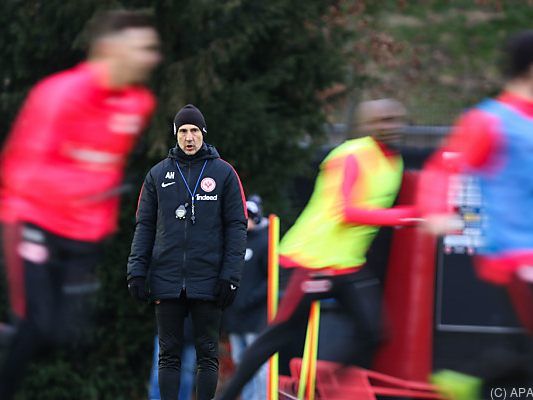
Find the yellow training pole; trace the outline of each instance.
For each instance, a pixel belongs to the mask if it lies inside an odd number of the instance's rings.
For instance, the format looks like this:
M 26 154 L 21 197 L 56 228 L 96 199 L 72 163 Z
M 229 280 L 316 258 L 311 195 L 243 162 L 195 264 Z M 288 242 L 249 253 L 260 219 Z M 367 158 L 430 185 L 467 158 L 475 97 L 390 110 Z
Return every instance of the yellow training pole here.
M 269 323 L 273 321 L 276 315 L 278 306 L 279 284 L 279 217 L 273 214 L 269 215 L 269 232 L 268 255 L 268 278 L 267 315 Z M 269 359 L 269 370 L 267 382 L 267 400 L 278 400 L 279 372 L 279 357 L 277 352 Z
M 301 368 L 298 392 L 298 399 L 303 400 L 306 393 L 307 393 L 307 399 L 313 400 L 314 398 L 316 371 L 316 366 L 318 350 L 318 342 L 320 310 L 320 301 L 314 301 L 311 306 L 305 341 L 304 351 Z
M 319 332 L 320 318 L 320 301 L 316 301 L 312 303 L 311 310 L 311 315 L 313 319 L 313 327 L 312 331 L 310 351 L 309 370 L 308 376 L 307 395 L 307 400 L 314 400 L 315 396 L 316 372 L 317 365 L 318 347 Z
M 311 339 L 312 323 L 311 314 L 310 314 L 308 323 L 307 328 L 304 348 L 301 366 L 299 382 L 298 393 L 298 400 L 304 400 L 305 389 L 307 382 L 308 375 L 309 369 L 309 348 L 311 344 Z

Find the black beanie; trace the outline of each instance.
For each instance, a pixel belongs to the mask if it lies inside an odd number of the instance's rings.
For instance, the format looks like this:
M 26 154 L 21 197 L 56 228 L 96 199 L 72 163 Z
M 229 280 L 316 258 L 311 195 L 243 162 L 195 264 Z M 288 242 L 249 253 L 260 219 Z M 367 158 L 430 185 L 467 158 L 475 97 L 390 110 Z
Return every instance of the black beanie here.
M 178 111 L 174 119 L 174 134 L 176 134 L 180 126 L 187 124 L 191 124 L 197 126 L 201 130 L 203 134 L 207 134 L 207 129 L 206 125 L 205 120 L 200 110 L 193 105 L 192 104 L 188 104 Z

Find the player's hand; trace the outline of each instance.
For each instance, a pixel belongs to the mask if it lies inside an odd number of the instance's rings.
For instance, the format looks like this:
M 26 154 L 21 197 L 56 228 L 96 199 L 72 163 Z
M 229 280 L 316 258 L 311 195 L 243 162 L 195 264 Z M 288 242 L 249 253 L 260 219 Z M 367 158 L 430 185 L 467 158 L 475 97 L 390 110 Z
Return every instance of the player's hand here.
M 141 302 L 147 302 L 148 296 L 145 285 L 145 277 L 137 276 L 138 277 L 133 277 L 128 280 L 128 290 L 131 296 L 135 299 Z
M 232 304 L 235 298 L 238 287 L 234 284 L 227 280 L 223 279 L 219 279 L 216 285 L 215 290 L 215 294 L 217 297 L 217 305 L 222 308 L 226 308 Z
M 436 235 L 441 235 L 458 231 L 462 230 L 464 227 L 464 222 L 458 215 L 454 214 L 433 214 L 425 217 L 421 223 L 422 228 L 427 232 Z

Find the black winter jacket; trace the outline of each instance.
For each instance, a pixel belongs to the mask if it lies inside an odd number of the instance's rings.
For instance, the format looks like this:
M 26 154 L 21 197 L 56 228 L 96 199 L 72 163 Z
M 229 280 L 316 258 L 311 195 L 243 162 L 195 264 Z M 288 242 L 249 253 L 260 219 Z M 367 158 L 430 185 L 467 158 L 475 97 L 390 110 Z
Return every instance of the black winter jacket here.
M 211 300 L 216 298 L 214 291 L 217 279 L 225 279 L 238 286 L 241 275 L 246 245 L 246 230 L 247 220 L 244 194 L 237 174 L 231 165 L 221 159 L 213 146 L 205 144 L 194 156 L 188 156 L 178 147 L 171 149 L 168 157 L 153 167 L 146 176 L 141 192 L 136 217 L 136 226 L 127 268 L 128 279 L 139 276 L 148 278 L 152 299 L 177 298 L 184 289 L 188 298 Z M 198 185 L 195 194 L 195 225 L 191 221 L 191 197 L 175 162 L 178 162 L 191 191 Z M 176 208 L 187 203 L 185 220 L 176 217 Z M 199 175 L 206 160 L 205 170 L 199 180 Z
M 228 333 L 235 333 L 239 334 L 252 333 L 258 333 L 266 326 L 267 320 L 267 298 L 268 276 L 268 220 L 263 218 L 262 223 L 255 229 L 248 231 L 248 235 L 246 253 L 241 285 L 238 291 L 234 303 L 224 312 L 224 327 Z

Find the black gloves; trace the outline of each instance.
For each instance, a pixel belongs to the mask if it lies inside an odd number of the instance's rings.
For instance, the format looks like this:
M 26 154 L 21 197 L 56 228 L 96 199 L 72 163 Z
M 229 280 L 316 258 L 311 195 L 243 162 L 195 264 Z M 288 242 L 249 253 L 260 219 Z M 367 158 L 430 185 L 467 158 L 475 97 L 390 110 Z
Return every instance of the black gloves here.
M 219 279 L 215 287 L 215 294 L 217 297 L 217 305 L 222 308 L 225 308 L 232 304 L 235 298 L 238 286 L 225 279 Z M 140 276 L 129 278 L 128 283 L 128 289 L 131 296 L 135 299 L 141 302 L 145 302 L 148 298 L 148 294 L 145 285 L 145 278 Z
M 139 276 L 129 278 L 128 283 L 128 290 L 131 296 L 135 299 L 141 302 L 145 302 L 148 298 L 148 296 L 145 285 L 145 277 Z
M 226 308 L 232 304 L 235 298 L 237 290 L 237 286 L 229 281 L 224 279 L 219 279 L 215 287 L 215 294 L 217 297 L 217 305 L 222 308 Z

